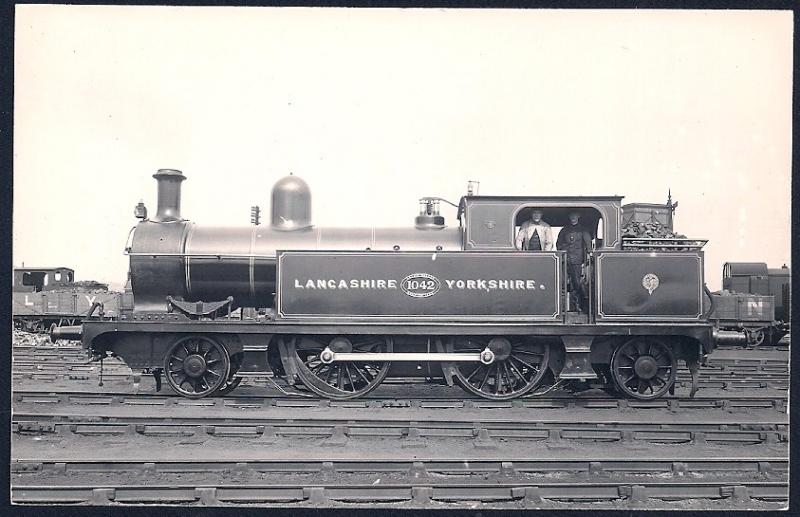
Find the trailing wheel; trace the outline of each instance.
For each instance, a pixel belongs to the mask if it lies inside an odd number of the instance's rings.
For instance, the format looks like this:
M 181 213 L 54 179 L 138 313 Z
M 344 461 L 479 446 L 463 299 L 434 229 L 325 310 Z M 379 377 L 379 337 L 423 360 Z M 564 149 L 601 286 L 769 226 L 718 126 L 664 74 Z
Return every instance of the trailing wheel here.
M 230 375 L 231 365 L 228 353 L 225 347 L 209 336 L 191 335 L 179 338 L 172 346 L 166 355 L 164 370 L 168 382 L 175 392 L 187 398 L 201 398 L 213 393 L 223 386 Z
M 478 362 L 453 362 L 455 373 L 455 381 L 467 392 L 492 400 L 508 400 L 526 394 L 541 384 L 549 363 L 550 349 L 548 344 L 527 342 L 523 337 L 510 336 L 512 337 L 491 337 L 455 338 L 450 340 L 447 346 L 448 353 L 479 353 L 488 347 L 494 354 L 494 361 L 489 364 Z
M 660 340 L 649 338 L 634 338 L 618 346 L 612 355 L 611 364 L 611 371 L 614 382 L 618 390 L 629 397 L 642 400 L 650 400 L 658 398 L 666 394 L 675 383 L 677 372 L 677 362 L 675 356 L 670 347 Z
M 294 361 L 294 367 L 301 382 L 311 391 L 322 397 L 340 400 L 350 399 L 362 396 L 373 390 L 386 378 L 391 362 L 357 361 L 340 361 L 326 362 L 322 360 L 323 352 L 327 350 L 334 353 L 392 353 L 392 340 L 384 336 L 298 336 L 287 343 L 288 359 Z

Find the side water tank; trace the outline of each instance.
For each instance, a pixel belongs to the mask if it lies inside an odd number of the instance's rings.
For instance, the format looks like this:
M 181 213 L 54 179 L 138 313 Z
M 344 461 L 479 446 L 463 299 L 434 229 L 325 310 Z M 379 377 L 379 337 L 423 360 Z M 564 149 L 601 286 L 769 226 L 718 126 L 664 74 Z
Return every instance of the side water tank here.
M 290 175 L 277 181 L 272 190 L 271 226 L 276 230 L 283 231 L 291 231 L 311 228 L 311 196 L 309 187 L 301 178 Z

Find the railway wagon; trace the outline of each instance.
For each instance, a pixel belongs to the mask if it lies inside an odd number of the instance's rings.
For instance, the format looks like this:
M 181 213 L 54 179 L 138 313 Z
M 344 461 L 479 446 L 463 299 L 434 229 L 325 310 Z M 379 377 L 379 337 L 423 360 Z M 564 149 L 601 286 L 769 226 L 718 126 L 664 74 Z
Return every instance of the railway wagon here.
M 763 263 L 728 262 L 723 265 L 723 290 L 712 294 L 714 308 L 710 317 L 719 328 L 738 332 L 738 343 L 756 346 L 764 344 L 771 345 L 777 344 L 790 330 L 790 269 L 785 265 L 780 268 L 769 268 Z
M 119 355 L 130 367 L 154 373 L 159 386 L 162 375 L 177 394 L 192 398 L 229 393 L 243 377 L 274 374 L 327 398 L 344 399 L 361 396 L 376 388 L 389 375 L 426 377 L 489 399 L 505 400 L 537 392 L 542 385 L 583 381 L 610 386 L 625 397 L 655 399 L 674 390 L 678 360 L 685 362 L 692 373 L 694 395 L 700 363 L 727 334 L 709 322 L 701 246 L 688 242 L 669 249 L 632 249 L 621 246 L 621 196 L 463 196 L 458 205 L 458 226 L 447 226 L 439 210 L 440 198 L 423 198 L 413 226 L 402 228 L 320 228 L 311 224 L 311 195 L 307 184 L 295 175 L 280 179 L 272 190 L 271 224 L 229 228 L 199 226 L 180 216 L 180 189 L 185 177 L 180 171 L 161 169 L 154 176 L 158 183 L 158 210 L 151 219 L 141 202 L 134 212 L 141 220 L 133 229 L 127 245 L 134 305 L 109 321 L 87 317 L 80 326 L 54 329 L 52 338 L 79 338 L 95 358 Z M 569 224 L 569 215 L 576 211 L 590 237 L 590 249 L 581 280 L 588 297 L 579 309 L 570 294 L 578 289 L 567 282 L 567 257 L 564 250 L 521 251 L 514 237 L 535 208 L 555 232 Z
M 108 291 L 106 285 L 93 282 L 75 282 L 74 270 L 66 267 L 49 267 L 41 268 L 23 267 L 14 269 L 12 289 L 12 317 L 15 328 L 32 332 L 46 332 L 52 325 L 61 326 L 70 326 L 78 324 L 95 306 L 102 309 L 102 313 L 110 317 L 118 315 L 123 294 Z

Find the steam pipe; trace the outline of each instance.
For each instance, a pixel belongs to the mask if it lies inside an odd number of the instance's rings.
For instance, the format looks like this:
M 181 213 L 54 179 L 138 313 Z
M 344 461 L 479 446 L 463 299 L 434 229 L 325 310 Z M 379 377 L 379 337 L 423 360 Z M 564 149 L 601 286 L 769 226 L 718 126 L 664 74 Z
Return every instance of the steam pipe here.
M 181 220 L 180 209 L 181 182 L 186 179 L 180 170 L 166 169 L 160 169 L 153 176 L 158 182 L 158 204 L 156 216 L 150 219 L 155 222 L 172 222 Z

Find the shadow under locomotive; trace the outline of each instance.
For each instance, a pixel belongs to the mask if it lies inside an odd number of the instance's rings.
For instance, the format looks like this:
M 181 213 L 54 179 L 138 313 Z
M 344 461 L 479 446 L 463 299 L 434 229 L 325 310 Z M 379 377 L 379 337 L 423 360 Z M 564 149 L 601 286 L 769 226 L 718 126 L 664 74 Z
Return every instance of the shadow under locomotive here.
M 719 341 L 732 338 L 732 331 L 720 330 L 709 317 L 713 308 L 703 279 L 703 241 L 681 239 L 637 240 L 637 246 L 623 246 L 621 197 L 463 196 L 458 206 L 459 227 L 446 227 L 438 209 L 439 198 L 424 198 L 413 228 L 319 228 L 311 225 L 310 192 L 304 181 L 292 175 L 281 180 L 273 187 L 271 225 L 231 228 L 202 227 L 180 217 L 180 184 L 185 178 L 180 171 L 162 170 L 153 176 L 158 180 L 158 212 L 150 219 L 141 203 L 135 212 L 142 221 L 133 229 L 128 242 L 132 303 L 124 304 L 114 319 L 86 318 L 80 326 L 53 328 L 52 338 L 79 338 L 94 357 L 119 356 L 131 367 L 163 376 L 178 394 L 191 398 L 230 393 L 243 378 L 272 372 L 327 398 L 348 399 L 369 393 L 389 375 L 427 377 L 490 399 L 505 400 L 534 392 L 538 388 L 572 380 L 601 383 L 630 398 L 653 399 L 674 391 L 678 361 L 684 361 L 692 373 L 694 394 L 700 364 Z M 577 211 L 592 240 L 583 280 L 589 303 L 583 312 L 575 310 L 569 292 L 564 251 L 519 251 L 514 244 L 517 230 L 536 207 L 554 228 L 567 225 L 568 213 Z

